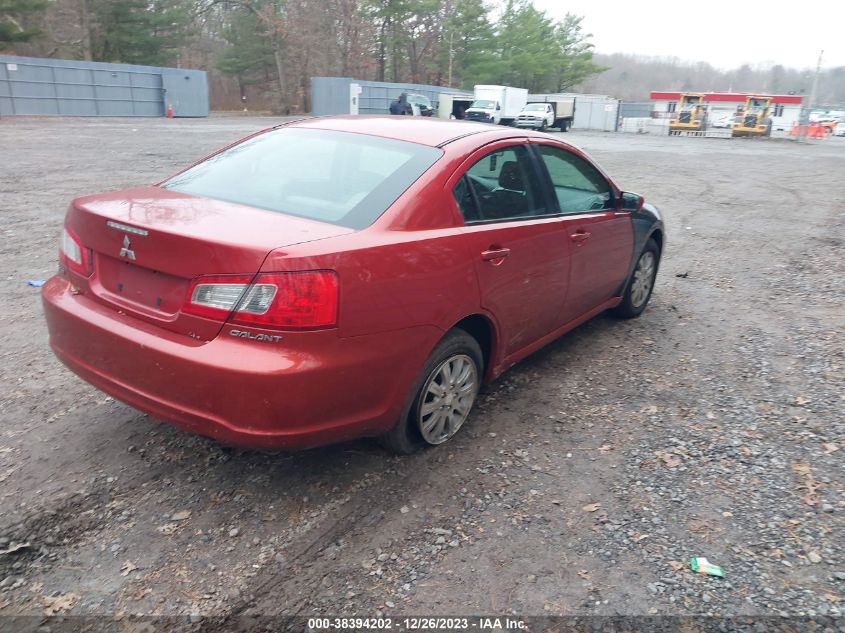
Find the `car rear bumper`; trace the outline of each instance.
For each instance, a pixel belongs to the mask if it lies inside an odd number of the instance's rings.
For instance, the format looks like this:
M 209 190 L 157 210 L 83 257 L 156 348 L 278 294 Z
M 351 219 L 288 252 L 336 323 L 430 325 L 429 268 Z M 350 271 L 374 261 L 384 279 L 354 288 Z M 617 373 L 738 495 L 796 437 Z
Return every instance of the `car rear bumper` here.
M 56 275 L 45 284 L 42 296 L 52 347 L 57 357 L 78 375 L 101 390 L 142 411 L 194 433 L 211 437 L 224 443 L 267 448 L 304 448 L 383 433 L 396 422 L 418 371 L 439 335 L 435 328 L 421 327 L 374 335 L 340 338 L 335 329 L 301 333 L 272 332 L 283 336 L 277 343 L 231 336 L 228 326 L 214 340 L 203 342 L 147 324 L 73 292 L 67 279 Z

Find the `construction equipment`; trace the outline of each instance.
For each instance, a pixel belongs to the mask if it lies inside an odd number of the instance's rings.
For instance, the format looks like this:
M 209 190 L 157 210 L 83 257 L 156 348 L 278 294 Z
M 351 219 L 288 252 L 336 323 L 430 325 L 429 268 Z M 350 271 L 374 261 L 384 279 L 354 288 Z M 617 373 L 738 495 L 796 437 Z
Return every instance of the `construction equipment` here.
M 705 99 L 705 95 L 700 93 L 682 93 L 677 111 L 677 117 L 671 120 L 669 127 L 670 135 L 673 132 L 702 132 L 706 130 L 707 124 L 707 113 Z
M 772 102 L 772 98 L 763 96 L 753 96 L 749 95 L 746 99 L 746 102 L 743 110 L 737 114 L 737 120 L 732 129 L 732 137 L 752 136 L 765 137 L 771 136 L 772 126 L 772 120 L 770 114 L 770 110 Z

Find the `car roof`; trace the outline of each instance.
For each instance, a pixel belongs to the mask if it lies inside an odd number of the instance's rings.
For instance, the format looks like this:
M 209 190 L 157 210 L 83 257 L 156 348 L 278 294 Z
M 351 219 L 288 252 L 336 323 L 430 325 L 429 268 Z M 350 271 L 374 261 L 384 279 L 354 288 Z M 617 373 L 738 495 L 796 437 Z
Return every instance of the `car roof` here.
M 387 116 L 379 115 L 344 115 L 342 116 L 316 117 L 292 122 L 284 126 L 352 132 L 382 137 L 436 147 L 442 146 L 457 139 L 471 135 L 484 133 L 486 142 L 504 138 L 533 136 L 525 131 L 507 127 L 457 120 L 446 120 L 430 117 Z

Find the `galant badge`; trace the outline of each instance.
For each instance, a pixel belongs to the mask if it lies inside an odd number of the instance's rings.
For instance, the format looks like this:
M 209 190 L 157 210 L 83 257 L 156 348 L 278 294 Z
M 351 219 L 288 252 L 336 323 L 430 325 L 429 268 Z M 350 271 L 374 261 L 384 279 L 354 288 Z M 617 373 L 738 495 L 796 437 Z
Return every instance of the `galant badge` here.
M 123 246 L 120 251 L 119 256 L 124 257 L 124 256 L 133 261 L 137 259 L 134 252 L 131 248 L 131 244 L 128 235 L 124 235 Z

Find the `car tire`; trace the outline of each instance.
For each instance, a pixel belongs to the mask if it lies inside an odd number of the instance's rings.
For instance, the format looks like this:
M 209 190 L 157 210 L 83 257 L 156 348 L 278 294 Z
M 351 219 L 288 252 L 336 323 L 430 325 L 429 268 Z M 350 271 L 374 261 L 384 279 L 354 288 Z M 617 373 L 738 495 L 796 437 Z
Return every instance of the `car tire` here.
M 639 256 L 625 288 L 622 301 L 617 307 L 612 309 L 610 313 L 619 318 L 636 318 L 645 310 L 653 290 L 660 259 L 660 248 L 653 239 L 649 238 Z
M 382 445 L 392 452 L 405 455 L 411 454 L 426 446 L 442 444 L 453 437 L 464 424 L 476 399 L 482 381 L 484 364 L 481 348 L 475 339 L 462 329 L 455 329 L 446 334 L 430 354 L 411 390 L 411 395 L 397 424 L 389 431 L 379 438 Z M 452 371 L 458 372 L 457 384 L 448 383 L 446 388 L 450 391 L 440 397 L 436 393 Z M 436 406 L 442 400 L 442 406 Z
M 540 133 L 541 132 L 545 132 L 547 127 L 547 123 L 544 119 L 539 128 Z

